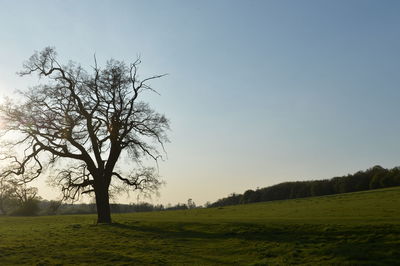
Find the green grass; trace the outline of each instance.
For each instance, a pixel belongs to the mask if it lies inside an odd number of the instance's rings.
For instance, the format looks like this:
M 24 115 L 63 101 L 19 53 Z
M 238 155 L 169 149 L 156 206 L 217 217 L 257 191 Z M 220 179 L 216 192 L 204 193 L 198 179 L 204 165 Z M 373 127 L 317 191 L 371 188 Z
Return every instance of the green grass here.
M 165 265 L 281 265 L 293 264 L 316 265 L 400 265 L 400 187 L 378 190 L 322 197 L 261 203 L 209 209 L 113 215 L 114 225 L 95 225 L 96 216 L 90 215 L 26 217 L 0 217 L 0 265 L 24 264 L 35 265 L 66 265 L 87 264 L 110 265 L 146 265 L 150 264 Z

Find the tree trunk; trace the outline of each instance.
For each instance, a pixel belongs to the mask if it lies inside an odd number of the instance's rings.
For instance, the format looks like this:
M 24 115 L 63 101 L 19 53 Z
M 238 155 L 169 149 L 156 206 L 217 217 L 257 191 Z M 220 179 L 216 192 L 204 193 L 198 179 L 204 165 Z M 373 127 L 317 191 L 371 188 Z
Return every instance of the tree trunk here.
M 98 216 L 97 223 L 111 223 L 111 217 L 109 199 L 108 186 L 102 185 L 95 187 L 95 192 L 96 202 L 97 212 Z

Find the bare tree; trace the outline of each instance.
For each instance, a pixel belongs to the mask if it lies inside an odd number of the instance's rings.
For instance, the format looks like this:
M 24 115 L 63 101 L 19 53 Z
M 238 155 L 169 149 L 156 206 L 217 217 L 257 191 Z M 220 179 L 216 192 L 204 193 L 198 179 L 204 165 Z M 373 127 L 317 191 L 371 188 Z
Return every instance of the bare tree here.
M 34 200 L 38 200 L 42 199 L 38 196 L 38 189 L 35 187 L 29 187 L 25 184 L 20 184 L 14 183 L 13 186 L 13 192 L 12 192 L 15 197 L 20 205 L 23 205 L 30 201 Z
M 189 198 L 187 202 L 187 205 L 188 209 L 192 209 L 196 208 L 196 205 L 194 201 L 190 198 Z
M 144 167 L 143 162 L 148 159 L 159 160 L 164 150 L 164 143 L 168 141 L 166 132 L 169 128 L 169 123 L 165 116 L 156 112 L 146 103 L 140 100 L 143 92 L 148 91 L 157 92 L 147 83 L 151 80 L 159 78 L 164 75 L 151 76 L 140 80 L 138 74 L 139 59 L 129 65 L 115 60 L 109 60 L 103 70 L 98 66 L 95 58 L 91 75 L 81 67 L 71 62 L 67 65 L 62 65 L 57 61 L 55 49 L 49 47 L 40 52 L 36 52 L 24 65 L 20 76 L 36 74 L 46 82 L 21 93 L 22 103 L 15 103 L 10 100 L 6 101 L 0 108 L 2 115 L 2 136 L 9 139 L 2 145 L 15 152 L 6 152 L 2 159 L 9 162 L 1 174 L 1 178 L 9 178 L 25 183 L 37 178 L 47 169 L 51 169 L 56 183 L 60 185 L 65 199 L 76 199 L 81 194 L 94 193 L 96 202 L 99 223 L 111 223 L 109 200 L 109 188 L 127 186 L 135 190 L 151 192 L 158 189 L 161 183 L 154 167 Z M 119 166 L 122 157 L 129 158 L 129 162 Z
M 19 211 L 23 214 L 28 214 L 29 211 L 37 211 L 33 209 L 29 210 L 32 207 L 36 208 L 38 210 L 37 202 L 41 199 L 37 194 L 38 193 L 38 189 L 34 187 L 29 187 L 25 184 L 20 184 L 12 180 L 8 180 L 0 180 L 0 211 L 4 214 L 15 213 Z

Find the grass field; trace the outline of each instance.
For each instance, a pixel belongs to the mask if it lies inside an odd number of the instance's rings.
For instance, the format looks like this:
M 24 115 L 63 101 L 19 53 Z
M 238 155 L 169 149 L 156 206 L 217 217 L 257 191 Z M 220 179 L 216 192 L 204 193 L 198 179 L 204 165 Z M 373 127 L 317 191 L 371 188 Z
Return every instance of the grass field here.
M 96 216 L 90 215 L 26 217 L 0 217 L 0 265 L 24 264 L 35 265 L 66 265 L 87 264 L 110 265 L 146 265 L 150 264 L 185 265 L 280 265 L 293 264 L 316 265 L 400 265 L 400 187 L 378 190 L 304 199 L 270 202 L 218 208 L 113 215 L 114 225 L 95 225 Z

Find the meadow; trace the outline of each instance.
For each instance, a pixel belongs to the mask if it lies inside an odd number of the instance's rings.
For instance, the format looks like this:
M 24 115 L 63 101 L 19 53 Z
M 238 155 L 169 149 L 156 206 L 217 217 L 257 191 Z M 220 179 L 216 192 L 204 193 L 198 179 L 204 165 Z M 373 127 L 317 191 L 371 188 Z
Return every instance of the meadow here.
M 96 225 L 96 217 L 92 215 L 79 215 L 24 217 L 0 217 L 0 265 L 26 264 L 33 265 L 158 265 L 284 265 L 292 264 L 309 265 L 400 265 L 400 187 L 384 189 L 319 197 L 230 206 L 217 208 L 123 214 L 114 214 L 112 225 Z

